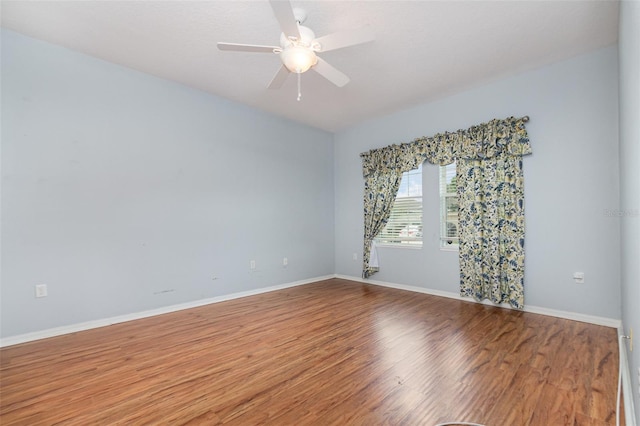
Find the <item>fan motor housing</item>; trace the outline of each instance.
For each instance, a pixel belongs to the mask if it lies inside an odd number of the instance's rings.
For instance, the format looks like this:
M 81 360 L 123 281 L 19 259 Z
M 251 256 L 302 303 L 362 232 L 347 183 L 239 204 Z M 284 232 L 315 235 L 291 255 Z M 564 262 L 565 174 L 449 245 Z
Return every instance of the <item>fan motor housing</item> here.
M 311 29 L 307 27 L 302 25 L 298 25 L 299 30 L 301 38 L 295 42 L 293 41 L 283 33 L 281 33 L 280 38 L 280 46 L 284 49 L 294 44 L 305 47 L 311 47 L 312 43 L 315 39 L 315 33 Z

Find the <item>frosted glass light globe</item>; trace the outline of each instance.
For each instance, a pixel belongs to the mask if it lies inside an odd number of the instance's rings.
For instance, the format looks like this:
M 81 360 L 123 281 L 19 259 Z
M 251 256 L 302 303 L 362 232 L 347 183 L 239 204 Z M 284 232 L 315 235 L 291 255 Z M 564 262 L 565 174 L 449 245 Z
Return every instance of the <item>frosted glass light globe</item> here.
M 290 45 L 280 53 L 281 58 L 286 68 L 291 72 L 300 74 L 307 71 L 318 62 L 315 52 L 309 48 L 294 45 Z

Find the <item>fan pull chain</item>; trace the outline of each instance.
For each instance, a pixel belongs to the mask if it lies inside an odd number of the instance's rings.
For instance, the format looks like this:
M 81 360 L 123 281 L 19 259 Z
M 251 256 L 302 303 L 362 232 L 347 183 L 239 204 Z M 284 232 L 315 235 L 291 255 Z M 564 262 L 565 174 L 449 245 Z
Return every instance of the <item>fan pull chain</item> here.
M 301 99 L 301 73 L 297 73 L 297 84 L 298 92 L 297 101 L 300 101 Z

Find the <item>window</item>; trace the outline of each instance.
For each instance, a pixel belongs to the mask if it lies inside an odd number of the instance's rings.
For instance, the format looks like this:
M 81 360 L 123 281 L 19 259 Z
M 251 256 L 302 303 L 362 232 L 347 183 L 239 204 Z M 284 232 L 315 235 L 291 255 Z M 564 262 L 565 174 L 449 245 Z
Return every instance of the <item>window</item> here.
M 401 247 L 411 247 L 418 248 L 422 247 L 422 163 L 418 169 L 413 170 L 403 173 L 402 179 L 400 185 L 389 219 L 385 227 L 376 238 L 377 243 L 383 245 L 391 245 Z
M 456 178 L 456 164 L 454 163 L 444 166 L 440 166 L 440 234 L 441 248 L 458 249 L 458 204 Z

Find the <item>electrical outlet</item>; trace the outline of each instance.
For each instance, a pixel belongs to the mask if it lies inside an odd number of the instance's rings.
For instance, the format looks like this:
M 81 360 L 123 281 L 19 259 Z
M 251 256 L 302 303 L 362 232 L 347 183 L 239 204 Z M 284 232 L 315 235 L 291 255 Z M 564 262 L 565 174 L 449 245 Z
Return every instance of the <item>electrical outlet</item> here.
M 287 266 L 288 264 L 288 259 L 289 258 L 285 257 L 283 259 L 283 266 Z
M 255 270 L 256 268 L 256 262 L 255 260 L 251 260 L 250 263 L 250 268 L 251 270 Z
M 354 251 L 352 258 L 355 262 L 358 258 L 358 254 L 355 252 Z
M 46 297 L 48 294 L 47 285 L 45 284 L 35 285 L 35 297 L 38 298 Z

